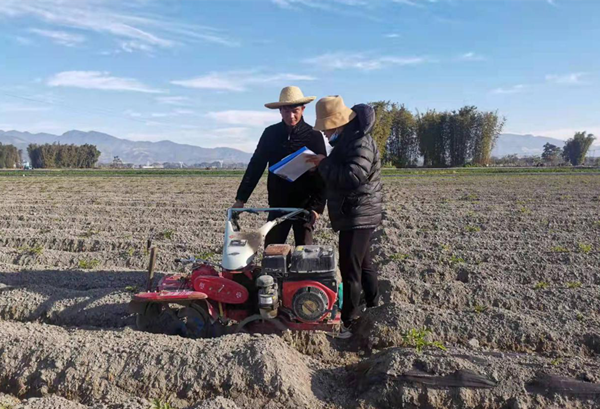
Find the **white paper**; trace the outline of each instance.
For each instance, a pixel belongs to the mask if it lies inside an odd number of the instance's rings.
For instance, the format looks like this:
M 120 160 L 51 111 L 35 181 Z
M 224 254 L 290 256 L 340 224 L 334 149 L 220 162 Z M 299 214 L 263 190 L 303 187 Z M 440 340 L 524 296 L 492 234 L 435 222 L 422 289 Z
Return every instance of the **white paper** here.
M 328 138 L 323 135 L 324 142 L 326 150 L 327 157 L 328 156 L 330 155 L 332 150 L 333 150 L 333 146 L 330 145 L 329 142 Z
M 308 157 L 317 155 L 313 152 L 305 147 L 290 155 L 274 165 L 270 167 L 270 171 L 279 176 L 287 180 L 292 182 L 298 179 L 302 175 L 316 166 L 312 163 L 306 161 Z

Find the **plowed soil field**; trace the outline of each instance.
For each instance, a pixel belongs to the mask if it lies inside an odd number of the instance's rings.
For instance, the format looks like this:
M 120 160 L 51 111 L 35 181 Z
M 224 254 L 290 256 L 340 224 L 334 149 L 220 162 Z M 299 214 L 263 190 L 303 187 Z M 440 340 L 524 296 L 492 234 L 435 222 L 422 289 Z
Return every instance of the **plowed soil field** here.
M 376 232 L 375 257 L 380 273 L 384 304 L 366 311 L 352 339 L 343 341 L 320 333 L 286 333 L 282 336 L 241 334 L 197 340 L 138 332 L 126 307 L 133 293 L 144 288 L 147 261 L 146 242 L 150 237 L 159 248 L 158 273 L 178 271 L 174 258 L 193 255 L 220 260 L 225 210 L 233 201 L 240 178 L 193 176 L 137 177 L 35 176 L 0 178 L 0 408 L 118 408 L 147 409 L 167 402 L 174 408 L 516 408 L 600 408 L 600 174 L 471 175 L 409 176 L 384 178 L 386 204 L 383 224 Z M 319 244 L 337 244 L 326 215 L 319 223 L 315 238 Z M 262 180 L 248 205 L 266 207 L 266 186 Z

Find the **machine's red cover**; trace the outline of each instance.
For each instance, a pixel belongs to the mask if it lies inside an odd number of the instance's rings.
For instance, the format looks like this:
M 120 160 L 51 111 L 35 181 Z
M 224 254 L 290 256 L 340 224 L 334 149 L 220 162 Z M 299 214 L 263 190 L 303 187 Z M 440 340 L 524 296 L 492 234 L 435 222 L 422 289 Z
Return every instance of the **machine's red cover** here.
M 228 304 L 241 304 L 247 301 L 249 294 L 247 289 L 243 286 L 231 280 L 222 277 L 204 276 L 199 276 L 194 279 L 193 284 L 194 290 L 204 293 L 208 296 L 209 299 Z
M 151 292 L 136 294 L 133 299 L 136 301 L 152 302 L 150 301 L 159 302 L 165 302 L 172 301 L 174 302 L 184 300 L 199 300 L 206 299 L 207 295 L 201 292 L 186 290 L 178 290 L 174 291 L 167 291 Z

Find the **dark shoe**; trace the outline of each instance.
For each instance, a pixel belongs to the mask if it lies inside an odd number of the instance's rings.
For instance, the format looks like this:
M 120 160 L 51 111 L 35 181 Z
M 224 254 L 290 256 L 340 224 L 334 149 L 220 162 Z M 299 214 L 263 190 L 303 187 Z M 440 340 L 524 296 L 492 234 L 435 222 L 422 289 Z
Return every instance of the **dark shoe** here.
M 374 308 L 382 305 L 381 297 L 379 296 L 378 296 L 371 302 L 366 302 L 366 308 Z
M 353 332 L 352 332 L 357 326 L 358 318 L 355 318 L 346 323 L 342 323 L 341 325 L 340 332 L 336 337 L 342 339 L 347 339 L 352 337 L 353 336 Z
M 336 338 L 341 339 L 347 339 L 351 338 L 353 334 L 352 333 L 349 327 L 347 327 L 343 324 L 341 324 L 340 332 L 335 336 Z

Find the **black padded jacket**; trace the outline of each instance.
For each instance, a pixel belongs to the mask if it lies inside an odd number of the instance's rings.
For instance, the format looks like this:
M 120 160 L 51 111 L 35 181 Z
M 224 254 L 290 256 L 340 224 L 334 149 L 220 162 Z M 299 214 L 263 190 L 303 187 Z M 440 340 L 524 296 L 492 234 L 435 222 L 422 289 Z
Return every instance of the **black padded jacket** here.
M 340 136 L 332 142 L 333 148 L 329 156 L 320 162 L 318 169 L 326 185 L 326 195 L 330 220 L 335 231 L 374 228 L 381 224 L 383 200 L 381 178 L 381 167 L 379 151 L 370 133 L 375 121 L 375 114 L 373 108 L 364 104 L 359 104 L 352 108 L 357 115 L 352 121 L 345 126 Z
M 264 172 L 267 165 L 271 166 L 290 154 L 306 146 L 309 149 L 318 154 L 326 154 L 324 137 L 320 132 L 316 131 L 302 119 L 291 131 L 283 121 L 268 127 L 264 130 L 257 147 L 251 159 L 237 192 L 236 199 L 246 203 Z M 325 206 L 324 193 L 324 184 L 318 172 L 307 172 L 295 181 L 290 182 L 269 172 L 267 182 L 268 197 L 269 207 L 293 207 L 316 211 L 317 213 L 322 214 Z

